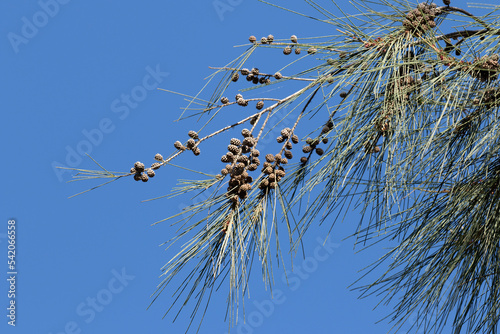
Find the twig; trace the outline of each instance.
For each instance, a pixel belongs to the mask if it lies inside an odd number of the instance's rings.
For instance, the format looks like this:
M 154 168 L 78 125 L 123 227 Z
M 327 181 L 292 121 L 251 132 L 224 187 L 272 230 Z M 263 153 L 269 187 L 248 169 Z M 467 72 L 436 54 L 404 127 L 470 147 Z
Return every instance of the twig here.
M 307 81 L 312 82 L 316 80 L 317 79 L 309 79 L 305 78 L 291 77 L 284 76 L 279 80 L 285 79 L 290 80 Z M 227 70 L 235 71 L 239 71 L 240 69 L 235 68 L 223 67 L 211 67 L 209 66 L 210 69 Z M 274 76 L 274 74 L 263 73 L 259 73 L 259 76 L 270 77 Z

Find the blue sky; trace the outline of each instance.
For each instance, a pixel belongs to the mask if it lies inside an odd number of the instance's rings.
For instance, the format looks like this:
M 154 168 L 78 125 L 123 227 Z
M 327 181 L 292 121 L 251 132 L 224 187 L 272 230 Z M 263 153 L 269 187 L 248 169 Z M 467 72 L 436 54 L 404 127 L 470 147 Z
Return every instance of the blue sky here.
M 17 235 L 16 328 L 7 325 L 8 286 L 5 278 L 0 285 L 0 302 L 2 309 L 0 328 L 1 333 L 183 333 L 189 322 L 190 306 L 172 323 L 173 315 L 161 318 L 173 300 L 167 292 L 146 311 L 161 274 L 160 268 L 174 254 L 158 246 L 172 237 L 176 230 L 167 223 L 151 226 L 156 221 L 178 213 L 182 204 L 190 204 L 189 197 L 140 203 L 145 199 L 167 194 L 179 178 L 196 176 L 178 169 L 162 169 L 155 178 L 144 184 L 125 179 L 74 198 L 67 198 L 98 183 L 88 182 L 67 183 L 72 173 L 55 170 L 54 165 L 94 169 L 94 164 L 81 153 L 87 152 L 109 170 L 127 171 L 135 161 L 151 162 L 158 151 L 168 156 L 175 140 L 182 139 L 194 125 L 193 121 L 174 122 L 185 103 L 181 97 L 155 89 L 162 88 L 195 95 L 212 72 L 207 66 L 222 66 L 244 51 L 233 46 L 247 43 L 248 35 L 265 36 L 271 33 L 277 38 L 324 35 L 334 33 L 331 26 L 287 13 L 256 1 L 245 0 L 193 1 L 99 1 L 38 0 L 0 3 L 1 28 L 0 51 L 2 55 L 2 160 L 14 169 L 5 169 L 2 187 L 0 245 L 3 278 L 7 276 L 7 228 L 9 219 L 15 219 Z M 343 240 L 359 220 L 353 213 L 337 226 L 321 256 L 315 257 L 314 250 L 320 247 L 317 239 L 325 236 L 330 226 L 312 227 L 304 240 L 306 259 L 297 256 L 294 263 L 304 270 L 291 275 L 293 283 L 287 286 L 281 279 L 281 270 L 276 270 L 275 299 L 271 299 L 258 275 L 252 278 L 251 297 L 245 301 L 248 321 L 233 328 L 233 333 L 386 333 L 392 326 L 385 321 L 375 324 L 391 310 L 382 306 L 373 311 L 377 298 L 357 299 L 358 293 L 347 288 L 359 276 L 357 272 L 383 253 L 381 249 L 355 254 L 352 240 Z M 200 333 L 227 333 L 226 294 L 221 292 L 213 297 Z M 217 173 L 219 151 L 208 148 L 198 161 L 193 156 L 180 157 L 175 163 L 185 166 L 204 166 L 207 172 Z M 315 14 L 304 2 L 295 1 L 292 9 Z

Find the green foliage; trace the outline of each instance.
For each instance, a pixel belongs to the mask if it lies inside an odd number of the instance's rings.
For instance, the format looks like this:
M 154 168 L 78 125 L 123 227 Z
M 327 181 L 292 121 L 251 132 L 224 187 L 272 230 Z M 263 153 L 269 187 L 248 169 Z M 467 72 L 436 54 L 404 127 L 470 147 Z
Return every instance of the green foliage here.
M 159 162 L 158 168 L 166 168 L 174 158 L 190 150 L 197 156 L 207 140 L 230 129 L 242 128 L 242 137 L 229 141 L 228 152 L 221 159 L 226 165 L 219 174 L 202 180 L 185 181 L 174 193 L 210 192 L 206 200 L 185 208 L 180 232 L 170 243 L 186 239 L 181 251 L 163 267 L 164 277 L 155 294 L 155 300 L 172 280 L 186 270 L 188 274 L 176 293 L 176 301 L 183 307 L 189 299 L 196 298 L 194 314 L 222 281 L 229 280 L 229 311 L 237 307 L 248 286 L 248 276 L 256 253 L 266 283 L 272 284 L 272 258 L 282 259 L 279 231 L 286 233 L 291 249 L 295 252 L 307 228 L 319 221 L 340 219 L 350 206 L 358 207 L 362 215 L 356 234 L 358 244 L 378 242 L 386 238 L 396 240 L 399 244 L 373 266 L 388 262 L 386 273 L 372 284 L 362 287 L 363 294 L 380 293 L 385 301 L 404 294 L 396 303 L 393 318 L 397 329 L 414 311 L 420 316 L 416 328 L 439 331 L 452 314 L 455 332 L 496 332 L 499 316 L 500 244 L 500 206 L 499 120 L 500 91 L 498 85 L 499 17 L 495 10 L 481 17 L 460 8 L 402 1 L 360 1 L 353 3 L 360 13 L 338 18 L 313 1 L 306 1 L 325 17 L 319 20 L 336 27 L 337 35 L 306 38 L 281 39 L 271 36 L 262 39 L 252 38 L 242 55 L 222 68 L 217 68 L 209 83 L 218 75 L 223 76 L 211 91 L 210 99 L 202 99 L 202 92 L 191 98 L 181 117 L 207 119 L 206 124 L 186 142 L 175 144 L 176 151 Z M 257 68 L 245 69 L 248 59 L 261 48 L 273 49 L 295 60 L 273 73 L 261 73 Z M 241 108 L 256 105 L 256 111 L 232 124 L 203 136 L 210 123 L 228 108 Z M 273 135 L 271 121 L 284 113 L 294 126 L 279 129 L 278 150 L 258 153 L 261 139 Z M 289 95 L 246 99 L 243 95 L 250 89 L 262 90 L 276 83 L 302 86 Z M 242 94 L 235 99 L 225 96 L 236 84 Z M 96 172 L 95 176 L 118 178 L 115 174 Z M 300 216 L 294 217 L 290 208 L 301 207 Z M 300 64 L 315 61 L 313 66 L 302 69 Z M 137 172 L 132 171 L 126 176 L 137 176 Z M 303 144 L 299 144 L 296 136 L 302 137 Z

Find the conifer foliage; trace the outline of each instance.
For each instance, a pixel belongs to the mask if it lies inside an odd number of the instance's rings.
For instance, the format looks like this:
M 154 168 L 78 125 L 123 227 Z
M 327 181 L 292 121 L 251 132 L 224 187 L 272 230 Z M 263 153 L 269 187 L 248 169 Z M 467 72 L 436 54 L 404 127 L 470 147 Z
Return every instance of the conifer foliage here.
M 314 1 L 306 1 L 324 16 L 319 20 L 334 26 L 335 35 L 305 38 L 297 31 L 290 37 L 268 35 L 263 37 L 250 36 L 242 54 L 226 66 L 216 68 L 209 82 L 216 82 L 207 100 L 195 95 L 183 113 L 207 121 L 199 130 L 186 131 L 186 137 L 172 143 L 172 154 L 157 154 L 150 168 L 137 161 L 128 172 L 78 170 L 77 179 L 108 178 L 109 182 L 125 177 L 145 182 L 158 182 L 173 160 L 184 154 L 194 154 L 199 159 L 213 158 L 213 154 L 202 156 L 213 138 L 236 128 L 240 135 L 228 139 L 216 158 L 221 161 L 219 174 L 184 182 L 172 193 L 204 192 L 211 194 L 205 201 L 186 207 L 181 214 L 169 218 L 180 222 L 184 228 L 169 243 L 183 241 L 182 250 L 163 267 L 162 280 L 154 296 L 154 301 L 179 274 L 184 278 L 176 293 L 176 301 L 181 310 L 189 299 L 194 299 L 194 312 L 203 313 L 212 293 L 223 281 L 229 284 L 228 311 L 233 312 L 248 288 L 248 278 L 252 264 L 261 266 L 264 280 L 271 285 L 274 258 L 281 259 L 286 252 L 295 251 L 308 228 L 323 221 L 334 222 L 341 219 L 350 206 L 357 207 L 362 217 L 357 227 L 356 243 L 364 244 L 381 241 L 380 235 L 397 241 L 397 246 L 373 266 L 384 265 L 387 271 L 371 284 L 360 287 L 362 295 L 379 294 L 387 301 L 398 295 L 392 316 L 397 330 L 411 314 L 419 314 L 414 330 L 441 332 L 446 320 L 451 321 L 456 333 L 496 332 L 500 315 L 500 149 L 499 27 L 498 7 L 490 6 L 488 14 L 480 16 L 469 8 L 462 8 L 447 0 L 438 5 L 430 2 L 412 3 L 400 0 L 359 0 L 353 3 L 360 12 L 352 16 L 338 17 Z M 253 54 L 264 50 L 292 61 L 283 68 L 266 69 L 249 66 Z M 211 122 L 238 108 L 250 109 L 237 121 L 209 132 Z M 275 85 L 299 87 L 282 95 L 278 88 L 271 97 L 266 88 Z M 282 127 L 271 120 L 284 115 L 291 122 Z M 262 139 L 273 135 L 275 146 L 261 145 Z M 314 64 L 305 69 L 300 64 Z M 281 246 L 287 240 L 290 247 Z

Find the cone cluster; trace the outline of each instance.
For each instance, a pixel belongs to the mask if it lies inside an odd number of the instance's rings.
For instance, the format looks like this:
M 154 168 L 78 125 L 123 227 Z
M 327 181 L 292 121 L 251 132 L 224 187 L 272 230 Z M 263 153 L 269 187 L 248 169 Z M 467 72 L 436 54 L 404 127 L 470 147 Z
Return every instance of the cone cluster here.
M 414 33 L 423 33 L 428 30 L 436 27 L 436 23 L 434 20 L 437 16 L 441 14 L 441 9 L 435 4 L 420 3 L 417 7 L 409 12 L 403 22 L 403 27 L 408 31 Z
M 229 143 L 227 153 L 221 157 L 221 162 L 226 163 L 226 166 L 221 170 L 221 174 L 224 178 L 226 175 L 230 175 L 226 196 L 235 203 L 248 197 L 248 193 L 251 189 L 252 177 L 248 175 L 248 171 L 255 171 L 260 164 L 259 158 L 260 152 L 253 148 L 255 141 L 249 129 L 243 129 L 242 131 L 243 141 L 237 138 L 232 138 Z
M 266 160 L 263 164 L 262 172 L 266 175 L 262 180 L 259 185 L 259 189 L 263 190 L 274 189 L 276 188 L 278 183 L 286 174 L 284 167 L 281 165 L 288 163 L 287 159 L 283 157 L 279 154 L 274 155 L 270 154 L 266 154 Z
M 275 189 L 278 183 L 286 174 L 284 165 L 288 164 L 288 159 L 292 159 L 293 155 L 291 149 L 293 148 L 293 144 L 297 144 L 299 141 L 298 135 L 293 134 L 293 130 L 287 127 L 281 130 L 280 135 L 276 139 L 278 143 L 285 143 L 283 150 L 282 148 L 283 155 L 278 153 L 277 155 L 269 154 L 265 156 L 265 161 L 261 170 L 266 175 L 259 184 L 259 188 L 265 191 L 269 189 Z
M 155 173 L 153 169 L 158 169 L 160 165 L 160 163 L 153 163 L 152 168 L 145 169 L 145 165 L 139 161 L 138 161 L 133 165 L 135 166 L 131 168 L 130 173 L 134 173 L 134 180 L 139 181 L 147 182 L 148 181 L 150 177 L 154 177 Z
M 470 72 L 472 77 L 476 78 L 484 82 L 498 79 L 499 64 L 498 62 L 499 58 L 499 54 L 494 54 L 489 56 L 486 55 L 480 58 L 475 60 L 472 65 L 475 69 Z
M 196 146 L 199 139 L 197 132 L 191 130 L 188 133 L 189 138 L 185 145 L 184 145 L 179 141 L 174 142 L 174 147 L 178 150 L 184 151 L 187 150 L 191 150 L 195 156 L 198 156 L 201 152 L 198 146 Z
M 296 43 L 298 42 L 297 37 L 296 35 L 292 35 L 290 39 L 293 44 L 291 44 L 287 46 L 283 49 L 283 54 L 288 55 L 292 53 L 293 50 L 298 56 L 301 52 L 301 50 Z
M 258 68 L 253 68 L 250 70 L 246 68 L 244 68 L 240 70 L 240 73 L 245 76 L 246 76 L 246 80 L 253 83 L 254 84 L 267 84 L 272 83 L 270 79 L 271 75 L 261 75 Z
M 266 37 L 262 37 L 260 41 L 262 45 L 263 44 L 271 44 L 274 40 L 274 36 L 270 34 Z M 250 39 L 254 36 L 252 36 L 248 39 L 252 42 L 253 38 L 252 40 Z
M 320 147 L 316 147 L 320 144 L 320 139 L 316 138 L 317 139 L 307 138 L 306 141 L 306 145 L 303 146 L 302 151 L 302 152 L 307 154 L 310 153 L 314 151 L 316 154 L 320 156 L 324 154 L 324 150 Z M 301 160 L 302 163 L 307 162 L 307 157 L 302 157 Z M 328 140 L 324 141 L 326 143 L 327 141 Z

